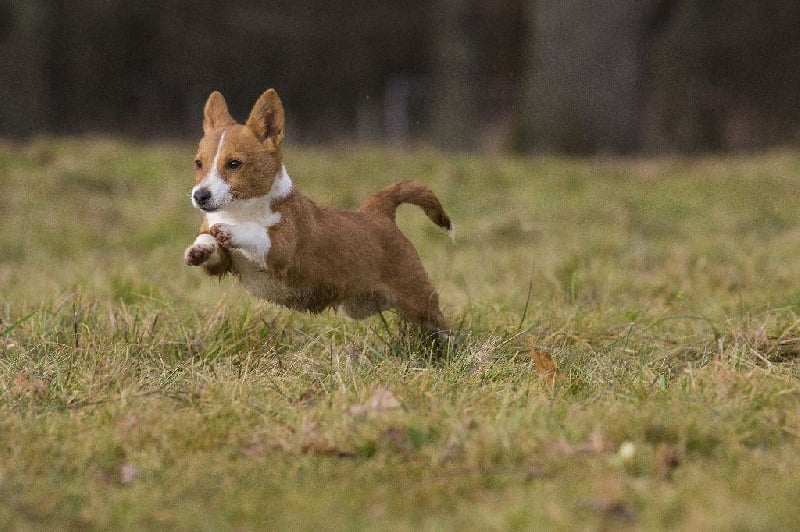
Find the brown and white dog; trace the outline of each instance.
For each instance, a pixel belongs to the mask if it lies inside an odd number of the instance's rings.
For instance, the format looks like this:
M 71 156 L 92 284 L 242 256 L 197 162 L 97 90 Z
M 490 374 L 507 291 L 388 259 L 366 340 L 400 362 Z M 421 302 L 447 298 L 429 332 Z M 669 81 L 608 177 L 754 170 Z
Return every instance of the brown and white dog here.
M 230 115 L 225 100 L 218 91 L 210 95 L 205 106 L 202 138 L 195 160 L 195 184 L 191 193 L 192 204 L 206 214 L 198 235 L 184 253 L 187 265 L 202 266 L 207 274 L 219 276 L 232 272 L 254 296 L 298 310 L 317 312 L 332 307 L 341 309 L 357 320 L 393 307 L 403 318 L 441 339 L 448 337 L 449 327 L 439 308 L 438 296 L 427 275 L 413 246 L 394 223 L 397 205 L 408 203 L 419 206 L 434 223 L 452 232 L 453 226 L 437 197 L 424 185 L 408 181 L 395 183 L 369 196 L 357 211 L 346 211 L 316 204 L 296 190 L 284 166 L 281 147 L 284 136 L 284 112 L 278 93 L 270 88 L 258 98 L 245 125 L 238 124 Z

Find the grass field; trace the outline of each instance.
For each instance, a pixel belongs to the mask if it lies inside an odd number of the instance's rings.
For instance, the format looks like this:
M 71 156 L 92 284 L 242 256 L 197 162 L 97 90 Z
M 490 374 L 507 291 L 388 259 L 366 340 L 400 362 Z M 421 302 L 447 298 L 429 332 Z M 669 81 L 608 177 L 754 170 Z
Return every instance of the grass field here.
M 800 520 L 800 207 L 800 153 L 635 160 L 483 157 L 370 150 L 288 150 L 286 163 L 297 187 L 319 201 L 352 209 L 370 192 L 396 179 L 418 178 L 436 190 L 459 229 L 455 245 L 413 207 L 403 207 L 399 220 L 439 288 L 444 312 L 458 328 L 459 344 L 440 361 L 391 315 L 359 322 L 331 313 L 311 317 L 254 300 L 229 278 L 218 282 L 181 262 L 201 217 L 188 204 L 194 146 L 187 144 L 135 145 L 114 140 L 40 140 L 0 146 L 0 529 L 373 529 L 424 530 L 611 529 L 774 530 L 795 528 Z

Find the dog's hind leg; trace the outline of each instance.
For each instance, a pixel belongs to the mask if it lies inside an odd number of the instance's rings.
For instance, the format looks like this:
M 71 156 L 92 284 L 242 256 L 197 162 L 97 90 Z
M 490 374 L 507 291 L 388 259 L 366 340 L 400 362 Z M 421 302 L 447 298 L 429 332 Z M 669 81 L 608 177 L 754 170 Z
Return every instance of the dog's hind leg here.
M 432 337 L 438 342 L 446 343 L 452 338 L 449 325 L 440 310 L 437 292 L 426 278 L 424 282 L 416 285 L 405 284 L 400 291 L 396 291 L 395 307 L 402 318 L 419 327 L 423 333 Z

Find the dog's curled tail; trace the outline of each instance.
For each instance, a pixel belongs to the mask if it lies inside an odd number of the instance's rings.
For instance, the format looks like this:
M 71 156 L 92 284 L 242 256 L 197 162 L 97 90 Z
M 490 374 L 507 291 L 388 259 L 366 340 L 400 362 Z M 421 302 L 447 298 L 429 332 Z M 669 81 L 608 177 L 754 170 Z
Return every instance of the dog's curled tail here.
M 412 204 L 421 208 L 432 222 L 448 231 L 453 239 L 455 229 L 449 217 L 444 210 L 439 200 L 427 186 L 413 181 L 400 181 L 386 187 L 370 195 L 360 207 L 361 211 L 381 214 L 388 217 L 394 221 L 397 207 L 401 204 L 406 203 Z

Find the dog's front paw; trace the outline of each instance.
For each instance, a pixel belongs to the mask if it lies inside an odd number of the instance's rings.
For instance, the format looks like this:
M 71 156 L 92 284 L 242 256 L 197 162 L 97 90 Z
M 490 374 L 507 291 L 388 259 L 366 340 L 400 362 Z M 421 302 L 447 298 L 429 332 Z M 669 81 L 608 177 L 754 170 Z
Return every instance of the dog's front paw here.
M 198 266 L 203 264 L 209 260 L 209 259 L 216 250 L 216 241 L 207 234 L 203 234 L 198 236 L 194 243 L 185 250 L 184 257 L 186 264 L 192 266 Z
M 228 224 L 224 224 L 216 224 L 210 228 L 209 232 L 214 238 L 222 247 L 229 248 L 234 247 L 234 243 L 232 227 Z
M 193 245 L 186 249 L 184 256 L 186 264 L 192 266 L 198 266 L 206 262 L 210 257 L 214 250 L 212 247 L 206 246 L 199 246 Z

